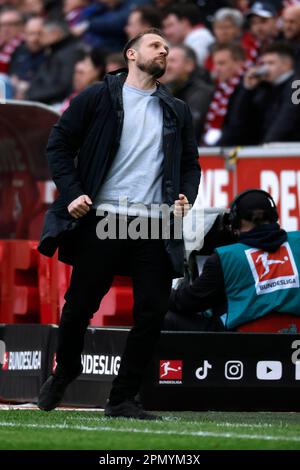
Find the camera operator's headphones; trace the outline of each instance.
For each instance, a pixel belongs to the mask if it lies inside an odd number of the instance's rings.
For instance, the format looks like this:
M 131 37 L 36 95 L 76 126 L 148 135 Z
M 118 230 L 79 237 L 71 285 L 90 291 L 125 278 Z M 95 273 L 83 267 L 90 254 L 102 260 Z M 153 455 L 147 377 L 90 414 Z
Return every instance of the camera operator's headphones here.
M 250 189 L 242 192 L 238 195 L 235 198 L 232 202 L 230 207 L 230 211 L 228 217 L 228 222 L 232 229 L 236 229 L 240 228 L 240 222 L 242 218 L 251 221 L 252 215 L 254 209 L 250 209 L 244 213 L 240 215 L 239 204 L 242 198 L 247 195 L 253 193 L 259 193 L 266 197 L 270 204 L 270 208 L 264 210 L 268 212 L 268 220 L 272 223 L 276 223 L 279 217 L 278 214 L 275 202 L 271 195 L 267 192 L 263 190 L 259 189 Z

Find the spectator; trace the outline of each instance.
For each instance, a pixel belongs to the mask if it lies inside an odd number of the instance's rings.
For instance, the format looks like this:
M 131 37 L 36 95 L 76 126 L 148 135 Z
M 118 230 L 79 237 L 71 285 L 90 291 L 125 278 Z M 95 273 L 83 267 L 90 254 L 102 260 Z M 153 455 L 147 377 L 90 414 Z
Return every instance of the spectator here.
M 111 52 L 115 51 L 119 53 L 127 39 L 124 31 L 130 11 L 134 8 L 141 5 L 150 3 L 150 0 L 101 0 L 93 17 L 83 22 L 72 28 L 72 33 L 77 36 L 88 35 L 90 44 L 100 46 Z
M 127 24 L 125 27 L 125 31 L 129 40 L 134 37 L 138 34 L 146 31 L 151 28 L 161 29 L 161 15 L 154 6 L 150 5 L 143 5 L 132 10 L 128 18 Z
M 105 73 L 110 73 L 115 71 L 119 69 L 127 68 L 127 64 L 125 62 L 124 58 L 123 53 L 111 53 L 106 57 L 105 66 Z
M 208 47 L 214 42 L 214 38 L 208 29 L 201 24 L 199 8 L 195 5 L 191 4 L 178 4 L 168 9 L 163 20 L 163 27 L 165 35 L 173 46 L 184 44 L 192 48 L 196 53 L 198 65 L 203 65 L 204 62 L 208 54 Z
M 87 46 L 91 46 L 95 43 L 95 39 L 88 33 L 81 33 L 80 30 L 81 26 L 91 19 L 96 15 L 99 10 L 99 7 L 103 9 L 98 3 L 91 3 L 91 0 L 64 0 L 63 7 L 65 21 L 67 22 L 71 31 L 77 37 L 77 28 L 79 28 L 79 32 L 81 37 L 81 41 L 87 45 Z
M 26 94 L 26 98 L 33 101 L 40 101 L 49 104 L 53 104 L 66 98 L 72 91 L 72 82 L 74 65 L 80 53 L 77 42 L 69 35 L 69 28 L 63 21 L 47 21 L 44 25 L 43 36 L 42 38 L 43 46 L 48 48 L 48 53 L 46 61 L 42 65 L 32 81 Z
M 283 31 L 285 39 L 290 42 L 290 44 L 294 47 L 295 51 L 295 67 L 297 72 L 300 73 L 300 4 L 294 5 L 287 8 L 283 11 Z
M 247 31 L 243 32 L 244 17 L 239 10 L 231 8 L 222 8 L 217 11 L 213 19 L 213 30 L 216 40 L 215 44 L 229 44 L 233 42 L 241 43 L 245 51 L 247 61 L 246 66 L 253 64 L 257 54 L 256 47 L 256 42 L 252 35 Z M 213 69 L 213 61 L 212 54 L 210 54 L 205 61 L 205 68 L 211 72 Z
M 23 19 L 21 14 L 16 8 L 12 7 L 6 7 L 1 11 L 0 16 L 0 73 L 4 74 L 8 74 L 9 69 L 9 65 L 11 61 L 13 54 L 18 46 L 21 44 L 23 37 Z
M 73 82 L 73 91 L 71 95 L 64 101 L 61 107 L 60 111 L 63 112 L 69 107 L 71 100 L 86 88 L 96 82 L 102 80 L 104 73 L 104 68 L 105 64 L 103 55 L 100 50 L 94 49 L 82 59 L 77 62 L 74 69 Z
M 244 49 L 238 44 L 233 43 L 226 45 L 215 45 L 213 52 L 214 73 L 216 80 L 216 89 L 206 117 L 204 140 L 204 144 L 209 145 L 217 145 L 222 135 L 224 123 L 231 112 L 243 71 L 245 56 Z
M 240 325 L 259 318 L 271 313 L 290 314 L 299 315 L 300 290 L 299 285 L 295 283 L 293 274 L 288 275 L 288 282 L 282 285 L 273 280 L 286 278 L 286 264 L 293 265 L 296 273 L 300 252 L 300 231 L 288 233 L 280 228 L 276 206 L 270 195 L 264 191 L 253 189 L 242 193 L 231 203 L 230 222 L 232 227 L 238 238 L 237 243 L 217 248 L 215 253 L 208 257 L 201 275 L 195 279 L 192 285 L 184 285 L 172 293 L 169 305 L 172 312 L 176 312 L 185 319 L 188 313 L 203 311 L 213 308 L 219 308 L 224 304 L 222 319 L 225 329 L 233 329 Z M 195 315 L 194 321 L 190 320 L 190 330 L 199 329 L 200 318 Z
M 37 17 L 38 18 L 32 18 L 26 22 L 24 33 L 24 43 L 17 48 L 11 60 L 9 71 L 15 90 L 15 99 L 24 99 L 25 93 L 29 86 L 31 81 L 34 77 L 44 61 L 45 61 L 45 55 L 42 42 L 43 20 Z
M 279 33 L 277 21 L 277 13 L 276 9 L 272 4 L 265 2 L 255 2 L 252 6 L 248 13 L 249 24 L 250 26 L 250 31 L 255 41 L 252 53 L 253 58 L 253 62 L 256 62 L 257 57 L 259 56 L 264 48 L 269 46 L 274 40 L 278 38 Z
M 229 43 L 241 37 L 244 22 L 244 18 L 241 12 L 237 10 L 230 8 L 222 8 L 217 11 L 213 19 L 213 31 L 216 38 L 217 42 L 224 44 Z
M 221 145 L 256 145 L 269 142 L 300 141 L 300 115 L 298 106 L 292 102 L 292 83 L 295 79 L 294 70 L 294 58 L 293 49 L 285 43 L 275 43 L 267 48 L 261 59 L 263 69 L 256 67 L 250 69 L 245 75 L 243 84 L 237 96 L 229 119 L 225 124 L 220 142 Z
M 213 93 L 213 86 L 207 82 L 207 77 L 203 69 L 198 68 L 196 56 L 193 50 L 187 46 L 182 45 L 176 46 L 170 48 L 164 82 L 169 88 L 175 97 L 184 101 L 188 104 L 192 114 L 195 133 L 198 143 L 202 133 L 206 115 Z

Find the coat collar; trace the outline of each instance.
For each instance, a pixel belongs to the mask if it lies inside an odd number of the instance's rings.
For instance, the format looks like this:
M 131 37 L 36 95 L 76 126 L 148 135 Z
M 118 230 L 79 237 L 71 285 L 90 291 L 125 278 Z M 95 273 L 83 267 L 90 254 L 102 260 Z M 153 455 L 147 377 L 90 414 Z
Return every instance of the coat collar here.
M 104 81 L 107 83 L 111 96 L 116 108 L 118 111 L 123 110 L 122 89 L 127 77 L 128 69 L 120 69 L 116 71 L 105 75 Z M 152 94 L 163 101 L 172 111 L 178 117 L 177 111 L 174 98 L 166 86 L 157 81 L 157 90 Z

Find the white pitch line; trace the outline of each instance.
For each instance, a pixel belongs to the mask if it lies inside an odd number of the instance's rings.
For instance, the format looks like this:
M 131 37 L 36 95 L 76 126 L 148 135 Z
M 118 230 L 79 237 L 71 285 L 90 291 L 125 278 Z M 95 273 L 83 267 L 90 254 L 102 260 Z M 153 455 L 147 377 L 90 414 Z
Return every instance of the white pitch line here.
M 241 434 L 204 431 L 184 431 L 176 432 L 178 431 L 157 430 L 130 428 L 117 428 L 106 426 L 97 426 L 93 427 L 73 425 L 61 424 L 51 425 L 30 423 L 24 424 L 8 422 L 0 422 L 0 427 L 30 428 L 41 429 L 59 429 L 68 430 L 91 431 L 93 432 L 98 431 L 112 432 L 127 433 L 131 432 L 134 433 L 160 435 L 167 435 L 195 437 L 209 437 L 224 438 L 247 439 L 253 440 L 274 441 L 300 442 L 300 437 L 293 436 L 289 437 L 285 436 L 260 435 L 248 434 Z
M 36 405 L 32 404 L 16 405 L 12 405 L 0 404 L 0 412 L 2 411 L 17 410 L 26 410 L 24 411 L 31 410 L 40 411 L 39 409 Z M 98 411 L 102 412 L 105 410 L 102 408 L 95 408 L 65 407 L 58 407 L 57 406 L 56 411 L 85 411 L 90 412 L 88 411 L 94 412 L 98 412 Z
M 214 425 L 218 427 L 247 428 L 270 428 L 274 426 L 273 424 L 269 423 L 254 424 L 246 423 L 232 423 L 226 422 L 220 423 L 216 423 L 212 421 L 206 421 L 206 424 Z M 204 423 L 200 421 L 191 420 L 191 421 L 186 418 L 181 419 L 181 417 L 163 416 L 163 421 L 176 422 L 180 421 L 181 423 L 185 423 L 191 425 L 197 425 Z M 89 422 L 98 421 L 96 422 L 103 421 L 107 421 L 107 418 L 101 416 L 95 417 L 75 416 L 70 419 L 78 421 L 91 421 Z M 284 427 L 288 424 L 284 423 L 279 427 Z M 159 421 L 156 422 L 159 423 Z

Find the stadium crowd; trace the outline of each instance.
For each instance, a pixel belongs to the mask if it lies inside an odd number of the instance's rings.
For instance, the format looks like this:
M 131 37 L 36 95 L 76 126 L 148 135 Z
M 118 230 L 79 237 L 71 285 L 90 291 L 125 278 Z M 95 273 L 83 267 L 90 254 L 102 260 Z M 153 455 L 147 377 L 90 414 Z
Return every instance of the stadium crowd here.
M 300 69 L 300 0 L 273 0 L 258 2 L 247 0 L 172 1 L 166 0 L 0 0 L 0 83 L 5 85 L 0 88 L 7 98 L 36 101 L 50 105 L 62 113 L 67 108 L 71 99 L 91 84 L 103 78 L 105 73 L 112 72 L 125 66 L 122 50 L 127 40 L 139 33 L 152 27 L 161 29 L 171 45 L 166 73 L 160 80 L 169 87 L 174 96 L 188 103 L 192 113 L 197 142 L 201 145 L 255 145 L 269 142 L 300 141 L 300 115 L 296 100 L 292 99 Z

